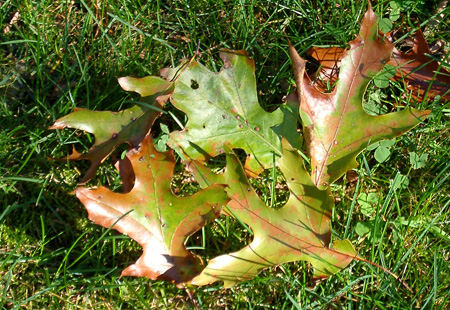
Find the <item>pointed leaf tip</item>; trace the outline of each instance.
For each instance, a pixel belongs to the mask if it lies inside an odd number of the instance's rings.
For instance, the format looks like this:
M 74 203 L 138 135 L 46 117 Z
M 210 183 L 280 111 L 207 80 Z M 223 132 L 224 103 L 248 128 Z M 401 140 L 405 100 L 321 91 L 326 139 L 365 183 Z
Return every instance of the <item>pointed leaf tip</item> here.
M 143 97 L 152 96 L 156 94 L 163 95 L 170 93 L 173 90 L 174 84 L 163 79 L 155 76 L 148 76 L 143 78 L 127 77 L 121 77 L 117 79 L 121 87 L 126 91 L 133 91 L 139 93 Z
M 147 101 L 148 105 L 136 105 L 131 108 L 117 112 L 107 111 L 92 111 L 85 109 L 76 108 L 73 112 L 55 121 L 55 123 L 49 129 L 56 129 L 73 128 L 94 134 L 95 138 L 95 142 L 86 154 L 73 153 L 65 159 L 73 160 L 90 160 L 91 166 L 82 178 L 79 183 L 84 184 L 94 176 L 97 169 L 100 165 L 116 148 L 125 143 L 133 147 L 137 146 L 149 132 L 156 118 L 161 114 L 161 110 L 168 97 L 173 91 L 174 84 L 158 77 L 149 76 L 144 78 L 133 78 L 129 77 L 119 78 L 118 80 L 122 87 L 126 90 L 138 92 L 142 96 L 141 101 Z
M 294 78 L 297 85 L 297 90 L 298 98 L 302 98 L 302 91 L 301 86 L 303 83 L 304 76 L 305 74 L 306 60 L 300 57 L 300 56 L 293 45 L 292 45 L 290 41 L 288 40 L 289 49 L 289 53 L 291 60 L 293 68 L 292 69 L 294 73 Z

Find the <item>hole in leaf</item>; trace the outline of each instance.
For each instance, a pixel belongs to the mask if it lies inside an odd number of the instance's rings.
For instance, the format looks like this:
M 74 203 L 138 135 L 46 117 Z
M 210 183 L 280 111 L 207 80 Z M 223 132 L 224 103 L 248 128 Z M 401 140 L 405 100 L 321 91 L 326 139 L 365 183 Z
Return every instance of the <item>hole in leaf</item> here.
M 256 178 L 252 178 L 249 180 L 251 185 L 261 200 L 269 207 L 274 209 L 278 209 L 284 206 L 287 201 L 289 197 L 289 190 L 286 183 L 283 173 L 276 167 L 275 174 L 272 169 L 268 169 L 264 171 Z
M 222 172 L 226 165 L 226 154 L 222 153 L 222 154 L 208 160 L 207 165 L 210 169 L 216 173 L 218 173 Z M 244 150 L 240 149 L 233 149 L 233 151 L 237 156 L 241 164 L 244 165 L 247 157 L 248 156 Z
M 324 67 L 312 56 L 305 56 L 305 59 L 308 60 L 306 67 L 306 72 L 310 77 L 312 81 L 310 85 L 313 86 L 326 93 L 331 93 L 333 90 L 337 79 L 339 75 L 339 71 L 340 67 L 337 63 L 332 67 Z
M 191 83 L 190 87 L 195 90 L 196 89 L 200 88 L 199 87 L 199 86 L 198 82 L 192 79 L 191 78 Z
M 184 166 L 176 165 L 171 183 L 171 189 L 173 193 L 177 196 L 181 197 L 190 196 L 196 193 L 200 190 L 200 186 L 192 175 L 186 170 Z
M 207 262 L 209 260 L 224 253 L 228 253 L 235 252 L 245 247 L 253 241 L 253 235 L 240 222 L 233 217 L 222 215 L 212 223 L 207 225 L 201 230 L 196 232 L 187 240 L 186 245 L 187 249 L 197 255 L 201 256 L 203 260 Z M 250 229 L 249 225 L 245 225 Z

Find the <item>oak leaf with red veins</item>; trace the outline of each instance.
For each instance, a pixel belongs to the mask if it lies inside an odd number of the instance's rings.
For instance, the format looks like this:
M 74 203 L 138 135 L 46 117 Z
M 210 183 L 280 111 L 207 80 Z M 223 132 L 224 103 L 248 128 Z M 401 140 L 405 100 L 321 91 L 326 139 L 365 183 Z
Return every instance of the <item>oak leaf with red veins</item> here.
M 364 111 L 362 104 L 364 93 L 369 82 L 385 65 L 389 61 L 393 46 L 390 42 L 381 40 L 378 36 L 377 17 L 370 6 L 364 17 L 361 29 L 358 37 L 350 43 L 351 49 L 345 52 L 341 64 L 338 83 L 332 93 L 323 93 L 316 89 L 304 71 L 305 61 L 300 57 L 291 45 L 290 50 L 300 101 L 300 114 L 303 123 L 306 145 L 311 158 L 312 171 L 314 182 L 320 189 L 326 188 L 347 171 L 357 167 L 356 157 L 367 145 L 383 139 L 391 139 L 409 130 L 421 122 L 431 112 L 407 108 L 398 112 L 377 116 L 371 116 Z
M 224 190 L 225 186 L 216 184 L 204 189 L 189 197 L 176 197 L 171 190 L 171 181 L 175 162 L 172 151 L 161 153 L 155 150 L 151 138 L 147 136 L 137 149 L 131 149 L 127 154 L 135 174 L 134 186 L 129 193 L 115 193 L 104 187 L 93 189 L 79 187 L 76 191 L 77 196 L 87 209 L 90 219 L 97 224 L 107 228 L 111 227 L 129 236 L 140 244 L 143 248 L 143 254 L 136 263 L 123 270 L 122 275 L 131 276 L 147 277 L 153 280 L 167 280 L 178 284 L 182 284 L 190 280 L 203 269 L 202 261 L 186 249 L 184 242 L 188 237 L 219 216 L 222 207 L 230 200 Z
M 334 205 L 334 200 L 329 189 L 322 191 L 315 186 L 304 167 L 302 159 L 297 150 L 294 149 L 283 139 L 283 154 L 278 163 L 280 169 L 284 174 L 290 193 L 289 201 L 281 208 L 276 210 L 269 207 L 261 200 L 248 182 L 238 158 L 233 153 L 227 152 L 227 164 L 224 175 L 216 175 L 197 163 L 192 163 L 190 167 L 200 184 L 221 183 L 228 183 L 227 192 L 232 199 L 224 210 L 225 214 L 234 216 L 249 226 L 254 234 L 253 241 L 241 250 L 234 253 L 219 256 L 211 260 L 201 274 L 194 278 L 191 283 L 197 285 L 204 285 L 217 281 L 223 281 L 225 287 L 230 287 L 242 281 L 253 279 L 262 269 L 287 262 L 303 260 L 311 263 L 314 269 L 314 278 L 319 279 L 329 276 L 346 267 L 357 254 L 349 240 L 338 240 L 330 244 L 331 233 L 330 228 L 331 211 Z

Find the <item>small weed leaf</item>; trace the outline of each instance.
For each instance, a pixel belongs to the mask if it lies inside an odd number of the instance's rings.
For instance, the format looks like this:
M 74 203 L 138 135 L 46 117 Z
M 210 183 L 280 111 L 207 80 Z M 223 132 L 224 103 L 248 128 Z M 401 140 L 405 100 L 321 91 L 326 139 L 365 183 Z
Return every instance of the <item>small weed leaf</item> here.
M 371 242 L 372 241 L 378 243 L 382 236 L 382 232 L 378 229 L 376 234 L 373 233 L 375 229 L 375 220 L 371 220 L 363 222 L 358 222 L 355 227 L 355 232 L 361 237 L 363 237 L 367 236 Z
M 369 99 L 363 106 L 365 112 L 370 115 L 375 116 L 386 114 L 388 112 L 388 107 L 384 104 L 381 102 L 387 98 L 387 97 L 380 89 L 376 89 L 372 94 L 371 93 Z
M 428 155 L 429 154 L 425 153 L 419 156 L 418 154 L 414 152 L 410 152 L 410 162 L 413 169 L 419 169 L 425 167 L 428 159 Z
M 366 216 L 368 217 L 372 217 L 374 216 L 376 212 L 376 208 L 375 208 L 378 203 L 379 199 L 378 195 L 375 193 L 371 193 L 365 194 L 367 193 L 362 193 L 358 196 L 357 200 L 360 206 L 360 212 Z
M 392 65 L 386 65 L 380 73 L 374 78 L 374 82 L 377 87 L 381 88 L 385 88 L 389 86 L 389 80 L 395 76 L 396 72 L 396 67 Z
M 409 185 L 409 178 L 406 176 L 399 173 L 398 173 L 393 180 L 390 180 L 390 184 L 392 188 L 397 189 L 404 189 L 408 187 Z
M 387 18 L 381 18 L 378 23 L 380 31 L 385 34 L 391 31 L 393 25 L 391 19 Z
M 401 9 L 400 5 L 396 2 L 394 1 L 390 1 L 389 6 L 390 4 L 391 10 L 389 14 L 389 19 L 393 22 L 399 19 L 400 17 Z
M 362 237 L 368 234 L 373 229 L 372 225 L 371 225 L 367 222 L 358 222 L 355 227 L 355 231 L 358 235 Z
M 375 158 L 378 163 L 382 163 L 388 160 L 389 157 L 391 153 L 390 148 L 395 144 L 396 140 L 394 139 L 392 140 L 384 140 L 373 144 L 367 147 L 367 150 L 375 150 L 374 155 Z
M 164 152 L 167 151 L 167 143 L 169 142 L 170 136 L 170 132 L 168 126 L 162 123 L 160 125 L 161 132 L 159 136 L 155 139 L 155 146 L 156 150 L 160 152 Z
M 375 158 L 378 163 L 382 163 L 388 160 L 389 157 L 391 153 L 389 149 L 385 147 L 381 146 L 375 150 L 374 155 Z

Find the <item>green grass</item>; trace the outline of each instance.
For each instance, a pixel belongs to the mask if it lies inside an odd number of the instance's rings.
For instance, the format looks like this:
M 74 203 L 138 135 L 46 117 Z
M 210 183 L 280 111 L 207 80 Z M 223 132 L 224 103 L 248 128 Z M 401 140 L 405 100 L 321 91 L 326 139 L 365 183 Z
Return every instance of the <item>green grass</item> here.
M 129 107 L 137 97 L 120 89 L 116 77 L 157 75 L 160 68 L 177 65 L 180 59 L 192 56 L 200 42 L 200 61 L 216 71 L 220 69 L 219 48 L 246 49 L 255 60 L 260 103 L 267 109 L 274 109 L 294 87 L 284 30 L 302 56 L 310 46 L 347 46 L 357 32 L 368 3 L 353 1 L 273 1 L 181 1 L 35 1 L 11 0 L 0 2 L 0 268 L 0 309 L 192 309 L 196 307 L 204 309 L 447 309 L 450 305 L 450 217 L 450 125 L 448 101 L 430 101 L 414 104 L 433 109 L 432 116 L 423 124 L 396 140 L 388 162 L 377 163 L 371 150 L 359 156 L 359 179 L 356 184 L 340 180 L 332 188 L 337 201 L 332 224 L 335 238 L 349 238 L 358 250 L 359 255 L 394 272 L 413 289 L 412 294 L 386 273 L 363 262 L 355 261 L 346 269 L 312 288 L 310 268 L 303 262 L 282 265 L 264 271 L 255 279 L 230 289 L 222 289 L 221 283 L 195 289 L 192 297 L 172 284 L 120 276 L 120 271 L 140 257 L 140 247 L 129 238 L 92 224 L 80 202 L 71 194 L 87 164 L 50 161 L 46 159 L 66 156 L 75 144 L 80 152 L 88 150 L 93 138 L 70 130 L 60 132 L 46 130 L 54 121 L 76 107 L 115 111 Z M 225 217 L 192 237 L 188 244 L 197 248 L 195 252 L 207 258 L 241 248 L 251 237 L 237 221 Z M 404 1 L 400 17 L 394 23 L 398 38 L 412 33 L 419 22 L 425 27 L 437 15 L 433 11 L 440 1 Z M 446 8 L 439 24 L 427 33 L 428 42 L 444 41 L 444 47 L 435 57 L 448 57 L 450 9 Z M 121 185 L 108 160 L 89 184 L 104 184 L 116 188 Z M 269 202 L 277 194 L 281 202 L 284 196 L 282 191 L 274 193 L 265 185 L 273 181 L 271 170 L 255 186 L 261 196 Z M 358 198 L 361 193 L 377 193 L 373 214 L 362 213 Z M 409 151 L 429 155 L 425 167 L 412 170 Z M 402 104 L 400 83 L 397 90 L 383 90 L 389 110 L 394 102 Z M 374 1 L 374 10 L 383 17 L 389 17 L 389 1 Z M 182 184 L 180 176 L 176 181 L 182 193 L 191 193 L 197 188 Z M 370 226 L 370 233 L 357 235 L 357 224 Z M 4 31 L 17 11 L 20 16 L 18 22 Z M 160 121 L 176 127 L 168 114 Z M 368 95 L 379 91 L 371 85 Z M 406 177 L 410 184 L 399 182 Z

